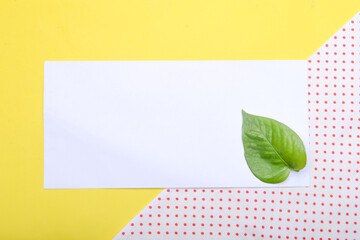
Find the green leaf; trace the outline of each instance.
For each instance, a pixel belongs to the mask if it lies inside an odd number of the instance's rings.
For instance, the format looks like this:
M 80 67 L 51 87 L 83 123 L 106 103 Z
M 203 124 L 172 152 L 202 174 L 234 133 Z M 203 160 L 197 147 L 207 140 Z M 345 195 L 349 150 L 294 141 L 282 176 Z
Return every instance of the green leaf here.
M 301 139 L 294 131 L 284 124 L 273 119 L 249 114 L 242 110 L 243 121 L 242 130 L 242 138 L 244 147 L 245 159 L 252 173 L 260 180 L 267 183 L 279 183 L 285 181 L 289 175 L 291 170 L 299 171 L 305 167 L 306 163 L 306 154 L 304 145 Z

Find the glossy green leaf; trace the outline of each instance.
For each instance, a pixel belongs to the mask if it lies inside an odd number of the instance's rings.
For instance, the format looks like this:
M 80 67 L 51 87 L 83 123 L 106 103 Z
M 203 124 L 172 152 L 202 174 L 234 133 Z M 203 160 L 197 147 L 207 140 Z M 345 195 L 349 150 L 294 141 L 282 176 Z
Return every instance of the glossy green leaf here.
M 244 147 L 245 159 L 252 173 L 260 180 L 267 183 L 279 183 L 285 181 L 289 175 L 291 170 L 299 171 L 305 167 L 306 163 L 306 154 L 304 145 L 301 139 L 294 131 L 284 124 L 273 119 L 249 114 L 242 110 L 243 121 L 242 130 L 242 138 Z

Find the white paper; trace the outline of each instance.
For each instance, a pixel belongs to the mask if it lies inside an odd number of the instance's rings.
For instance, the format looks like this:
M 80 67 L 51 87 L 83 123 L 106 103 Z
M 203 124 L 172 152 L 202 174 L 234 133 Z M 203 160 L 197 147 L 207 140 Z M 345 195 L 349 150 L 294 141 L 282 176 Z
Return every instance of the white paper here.
M 298 133 L 308 147 L 308 119 L 306 61 L 83 61 L 45 62 L 44 92 L 44 188 L 145 188 L 240 187 L 309 186 L 309 167 L 297 173 L 293 171 L 285 182 L 276 185 L 266 184 L 255 178 L 249 169 L 244 158 L 241 136 L 242 119 L 241 110 L 243 109 L 249 113 L 273 118 L 286 124 Z

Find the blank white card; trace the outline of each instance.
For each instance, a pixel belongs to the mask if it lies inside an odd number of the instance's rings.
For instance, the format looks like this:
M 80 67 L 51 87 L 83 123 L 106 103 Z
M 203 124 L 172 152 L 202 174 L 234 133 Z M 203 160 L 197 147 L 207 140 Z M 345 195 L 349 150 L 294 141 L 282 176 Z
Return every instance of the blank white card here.
M 287 125 L 297 132 L 308 148 L 308 119 L 306 61 L 62 61 L 45 62 L 44 94 L 44 188 L 150 188 L 235 187 L 266 187 L 309 186 L 309 167 L 299 172 L 292 171 L 288 179 L 284 183 L 273 185 L 263 183 L 252 175 L 245 161 L 241 135 L 242 121 L 241 109 L 249 113 L 273 118 Z

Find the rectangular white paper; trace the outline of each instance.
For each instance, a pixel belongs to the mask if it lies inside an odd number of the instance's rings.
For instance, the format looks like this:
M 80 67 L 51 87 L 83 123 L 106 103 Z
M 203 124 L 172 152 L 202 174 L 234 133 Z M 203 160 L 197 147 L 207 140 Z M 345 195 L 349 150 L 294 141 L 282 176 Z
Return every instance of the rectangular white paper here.
M 298 133 L 308 148 L 308 118 L 306 61 L 55 61 L 45 62 L 44 91 L 44 188 L 150 188 L 235 187 L 268 187 L 309 186 L 309 167 L 297 173 L 293 171 L 285 182 L 276 185 L 266 184 L 254 177 L 247 166 L 244 156 L 241 135 L 242 120 L 241 109 L 249 113 L 273 118 L 286 124 Z

